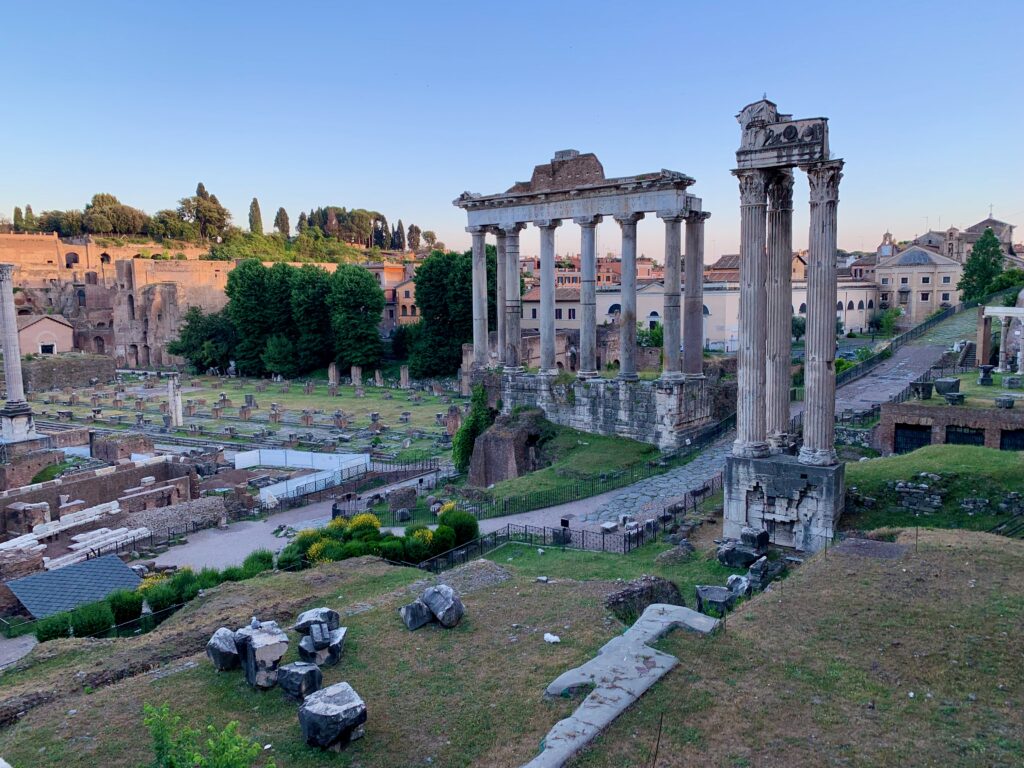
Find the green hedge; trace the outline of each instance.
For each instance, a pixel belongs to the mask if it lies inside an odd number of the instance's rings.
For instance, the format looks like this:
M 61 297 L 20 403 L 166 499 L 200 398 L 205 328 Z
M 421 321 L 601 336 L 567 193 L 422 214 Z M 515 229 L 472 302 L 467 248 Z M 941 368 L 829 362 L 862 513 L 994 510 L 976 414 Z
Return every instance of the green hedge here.
M 91 637 L 100 635 L 111 629 L 115 625 L 114 614 L 109 603 L 102 601 L 80 606 L 70 612 L 69 621 L 75 637 Z
M 107 599 L 113 614 L 115 625 L 122 625 L 137 619 L 141 616 L 144 598 L 140 592 L 126 589 L 121 589 L 110 594 Z

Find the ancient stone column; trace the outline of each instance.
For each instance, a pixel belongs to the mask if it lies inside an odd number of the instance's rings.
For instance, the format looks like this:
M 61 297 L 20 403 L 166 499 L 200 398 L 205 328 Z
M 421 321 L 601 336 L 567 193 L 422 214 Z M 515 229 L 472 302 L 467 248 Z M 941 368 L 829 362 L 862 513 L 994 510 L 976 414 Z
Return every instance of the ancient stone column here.
M 663 302 L 663 366 L 661 378 L 665 381 L 676 381 L 682 378 L 680 353 L 681 339 L 680 297 L 681 291 L 681 224 L 684 217 L 681 211 L 658 212 L 657 216 L 665 221 L 664 285 Z
M 515 224 L 502 229 L 505 243 L 505 303 L 504 307 L 505 315 L 504 329 L 506 346 L 504 360 L 506 373 L 521 372 L 523 368 L 520 359 L 521 333 L 521 322 L 522 314 L 521 305 L 519 261 L 519 233 L 524 224 Z
M 683 321 L 683 371 L 686 377 L 703 377 L 704 317 L 703 313 L 704 223 L 711 213 L 694 211 L 689 214 L 686 220 L 686 247 L 685 251 Z
M 766 297 L 767 301 L 766 392 L 766 426 L 771 452 L 781 453 L 789 443 L 792 317 L 792 205 L 793 173 L 789 169 L 773 173 L 768 184 L 767 263 Z
M 467 227 L 467 231 L 472 235 L 472 301 L 473 323 L 473 367 L 479 369 L 486 368 L 488 360 L 488 317 L 486 253 L 485 249 L 486 227 Z
M 506 237 L 500 229 L 495 229 L 497 245 L 496 250 L 496 344 L 497 359 L 499 364 L 504 365 L 505 361 L 506 347 L 505 332 L 506 334 L 505 314 L 502 310 L 506 305 L 506 254 L 507 248 Z
M 624 380 L 638 380 L 636 369 L 637 330 L 636 309 L 636 223 L 645 216 L 642 212 L 614 217 L 622 229 L 621 263 L 621 301 L 620 324 L 620 370 L 617 378 Z
M 555 247 L 555 229 L 561 224 L 561 220 L 541 220 L 533 223 L 541 230 L 540 245 L 541 266 L 540 287 L 540 331 L 541 347 L 540 374 L 557 375 L 555 355 L 555 269 L 554 265 Z
M 805 368 L 805 404 L 803 444 L 798 459 L 804 464 L 827 466 L 837 462 L 834 444 L 836 322 L 835 308 L 837 299 L 836 266 L 838 185 L 842 177 L 843 161 L 837 160 L 824 162 L 806 167 L 810 189 L 810 231 L 807 270 L 808 296 Z
M 740 457 L 765 457 L 769 452 L 766 436 L 765 392 L 766 318 L 766 257 L 765 248 L 766 226 L 766 174 L 759 170 L 735 170 L 734 174 L 738 177 L 741 196 L 740 292 L 739 325 L 737 416 L 737 436 L 733 448 L 733 455 Z
M 998 365 L 997 372 L 1004 372 L 1008 370 L 1008 354 L 1010 325 L 1011 319 L 1008 315 L 1001 318 L 1001 333 Z
M 6 403 L 0 411 L 0 436 L 7 443 L 36 438 L 32 411 L 25 397 L 22 375 L 20 346 L 19 342 L 13 288 L 13 272 L 16 265 L 8 264 L 0 264 L 0 341 L 3 347 L 4 365 L 7 393 Z
M 601 220 L 602 216 L 593 216 L 573 219 L 581 228 L 581 291 L 580 298 L 581 308 L 580 359 L 578 377 L 582 379 L 598 377 L 596 357 L 596 245 L 595 240 L 596 226 Z

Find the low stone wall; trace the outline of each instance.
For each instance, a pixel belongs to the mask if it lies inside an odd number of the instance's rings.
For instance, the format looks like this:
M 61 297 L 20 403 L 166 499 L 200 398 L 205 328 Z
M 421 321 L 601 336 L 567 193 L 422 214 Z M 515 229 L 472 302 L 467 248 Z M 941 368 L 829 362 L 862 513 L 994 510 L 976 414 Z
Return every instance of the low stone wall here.
M 25 576 L 43 569 L 42 552 L 28 552 L 17 550 L 0 552 L 0 582 L 5 582 Z M 22 611 L 21 604 L 10 589 L 5 583 L 0 583 L 0 614 L 5 616 Z
M 117 518 L 117 524 L 133 528 L 146 527 L 155 532 L 160 532 L 172 527 L 178 528 L 185 524 L 194 523 L 207 527 L 218 525 L 227 514 L 223 496 L 211 496 L 169 506 L 126 514 Z M 108 527 L 114 527 L 107 522 Z
M 47 467 L 61 462 L 64 458 L 64 452 L 56 450 L 41 450 L 10 458 L 10 463 L 0 465 L 0 489 L 7 490 L 29 484 L 38 473 Z
M 91 448 L 92 457 L 111 463 L 116 463 L 123 459 L 130 459 L 133 454 L 151 454 L 155 451 L 152 439 L 145 435 L 136 433 L 109 433 L 111 434 L 95 435 Z
M 88 445 L 90 432 L 89 428 L 76 428 L 50 433 L 40 430 L 40 434 L 45 434 L 49 437 L 52 448 L 62 448 Z
M 113 358 L 103 355 L 95 355 L 75 353 L 41 356 L 25 360 L 22 365 L 24 386 L 27 393 L 37 392 L 68 387 L 88 387 L 94 380 L 104 384 L 115 380 L 116 374 Z
M 895 437 L 897 425 L 928 427 L 931 431 L 931 444 L 946 444 L 948 427 L 963 427 L 984 430 L 984 447 L 1000 449 L 1004 432 L 1024 430 L 1024 407 L 1007 410 L 995 408 L 973 408 L 964 406 L 900 404 L 888 403 L 881 406 L 881 419 L 877 429 L 877 448 L 886 455 L 895 451 Z
M 837 425 L 835 427 L 835 443 L 841 445 L 854 446 L 864 448 L 875 448 L 875 437 L 876 427 L 866 429 Z
M 604 435 L 625 437 L 670 450 L 680 448 L 689 436 L 712 421 L 713 389 L 705 379 L 694 379 L 671 383 L 656 381 L 623 381 L 616 379 L 596 379 L 558 383 L 552 377 L 533 374 L 507 374 L 502 376 L 502 412 L 508 415 L 515 406 L 541 407 L 549 421 L 583 431 Z

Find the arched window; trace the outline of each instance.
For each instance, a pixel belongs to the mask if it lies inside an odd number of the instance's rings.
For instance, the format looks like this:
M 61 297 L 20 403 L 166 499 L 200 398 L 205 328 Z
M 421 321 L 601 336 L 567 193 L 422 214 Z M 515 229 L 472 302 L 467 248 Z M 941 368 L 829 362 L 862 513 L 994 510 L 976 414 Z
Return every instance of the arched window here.
M 76 293 L 77 299 L 77 303 L 79 307 L 86 307 L 86 294 L 84 289 L 78 289 Z
M 873 299 L 869 299 L 868 302 L 867 307 L 868 309 L 872 309 L 874 308 L 874 304 Z
M 841 301 L 839 302 L 837 302 L 837 306 L 836 307 L 837 311 L 841 311 L 843 309 L 843 305 Z
M 806 314 L 807 309 L 806 304 L 807 303 L 801 303 L 799 310 L 800 315 L 801 314 Z
M 111 259 L 110 255 L 106 253 L 101 253 L 100 258 L 101 264 L 111 264 Z
M 129 320 L 135 320 L 135 303 L 134 298 L 130 293 L 127 300 Z
M 711 315 L 710 311 L 709 310 L 706 305 L 702 305 L 702 315 L 706 317 Z
M 611 305 L 608 310 L 608 315 L 611 316 L 619 315 L 621 312 L 621 305 L 617 303 Z
M 854 310 L 854 304 L 852 300 L 851 299 L 848 303 L 847 308 L 849 310 Z
M 94 352 L 98 354 L 103 354 L 105 350 L 105 343 L 102 337 L 96 336 L 93 341 Z
M 863 300 L 859 300 L 857 308 L 859 310 L 863 310 L 865 309 L 865 305 Z

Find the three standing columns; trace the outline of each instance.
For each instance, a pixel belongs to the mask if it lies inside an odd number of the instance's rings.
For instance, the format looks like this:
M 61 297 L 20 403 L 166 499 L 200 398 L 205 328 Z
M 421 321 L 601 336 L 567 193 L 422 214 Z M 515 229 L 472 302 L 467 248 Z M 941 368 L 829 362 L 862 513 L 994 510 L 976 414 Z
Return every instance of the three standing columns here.
M 581 306 L 580 363 L 578 377 L 582 379 L 598 377 L 596 355 L 596 255 L 595 232 L 597 224 L 603 219 L 600 215 L 573 219 L 581 228 Z
M 680 327 L 681 243 L 681 224 L 684 218 L 682 212 L 658 212 L 658 217 L 664 219 L 665 225 L 663 325 L 662 381 L 679 381 L 682 377 L 680 362 Z
M 786 169 L 772 174 L 767 187 L 769 203 L 767 233 L 767 316 L 766 389 L 767 435 L 772 453 L 781 453 L 788 447 L 789 439 L 791 374 L 792 302 L 791 274 L 792 268 L 792 194 L 794 180 L 792 170 Z
M 637 351 L 636 286 L 636 256 L 637 246 L 636 223 L 644 217 L 644 213 L 634 213 L 615 217 L 622 230 L 621 263 L 621 303 L 620 326 L 620 364 L 619 379 L 632 381 L 638 379 L 636 364 Z M 542 271 L 542 283 L 545 278 Z
M 472 238 L 472 303 L 473 325 L 473 368 L 480 369 L 487 367 L 488 359 L 488 316 L 487 269 L 485 242 L 487 227 L 466 227 Z
M 684 274 L 685 278 L 685 291 L 683 309 L 683 373 L 687 378 L 703 377 L 704 318 L 703 311 L 704 221 L 710 217 L 710 213 L 693 211 L 686 219 L 686 240 Z
M 555 230 L 562 223 L 558 218 L 533 222 L 540 230 L 540 247 L 541 265 L 540 288 L 540 341 L 541 345 L 540 374 L 557 375 L 555 352 L 555 265 Z
M 808 277 L 808 306 L 806 339 L 804 440 L 799 455 L 800 463 L 824 466 L 838 463 L 834 446 L 836 325 L 835 310 L 837 295 L 836 272 L 838 186 L 842 176 L 843 161 L 833 160 L 805 167 L 810 186 L 810 231 L 807 269 Z
M 733 172 L 739 179 L 741 207 L 740 286 L 737 411 L 737 436 L 733 446 L 733 455 L 746 458 L 766 457 L 769 453 L 766 428 L 765 396 L 766 376 L 766 271 L 765 267 L 766 207 L 766 173 L 760 170 L 738 170 Z
M 505 315 L 504 329 L 505 339 L 504 359 L 505 371 L 511 373 L 522 371 L 521 352 L 521 303 L 519 263 L 519 233 L 524 224 L 515 224 L 501 230 L 505 247 L 505 275 L 504 279 L 505 301 L 504 307 Z M 498 304 L 499 313 L 502 305 Z

